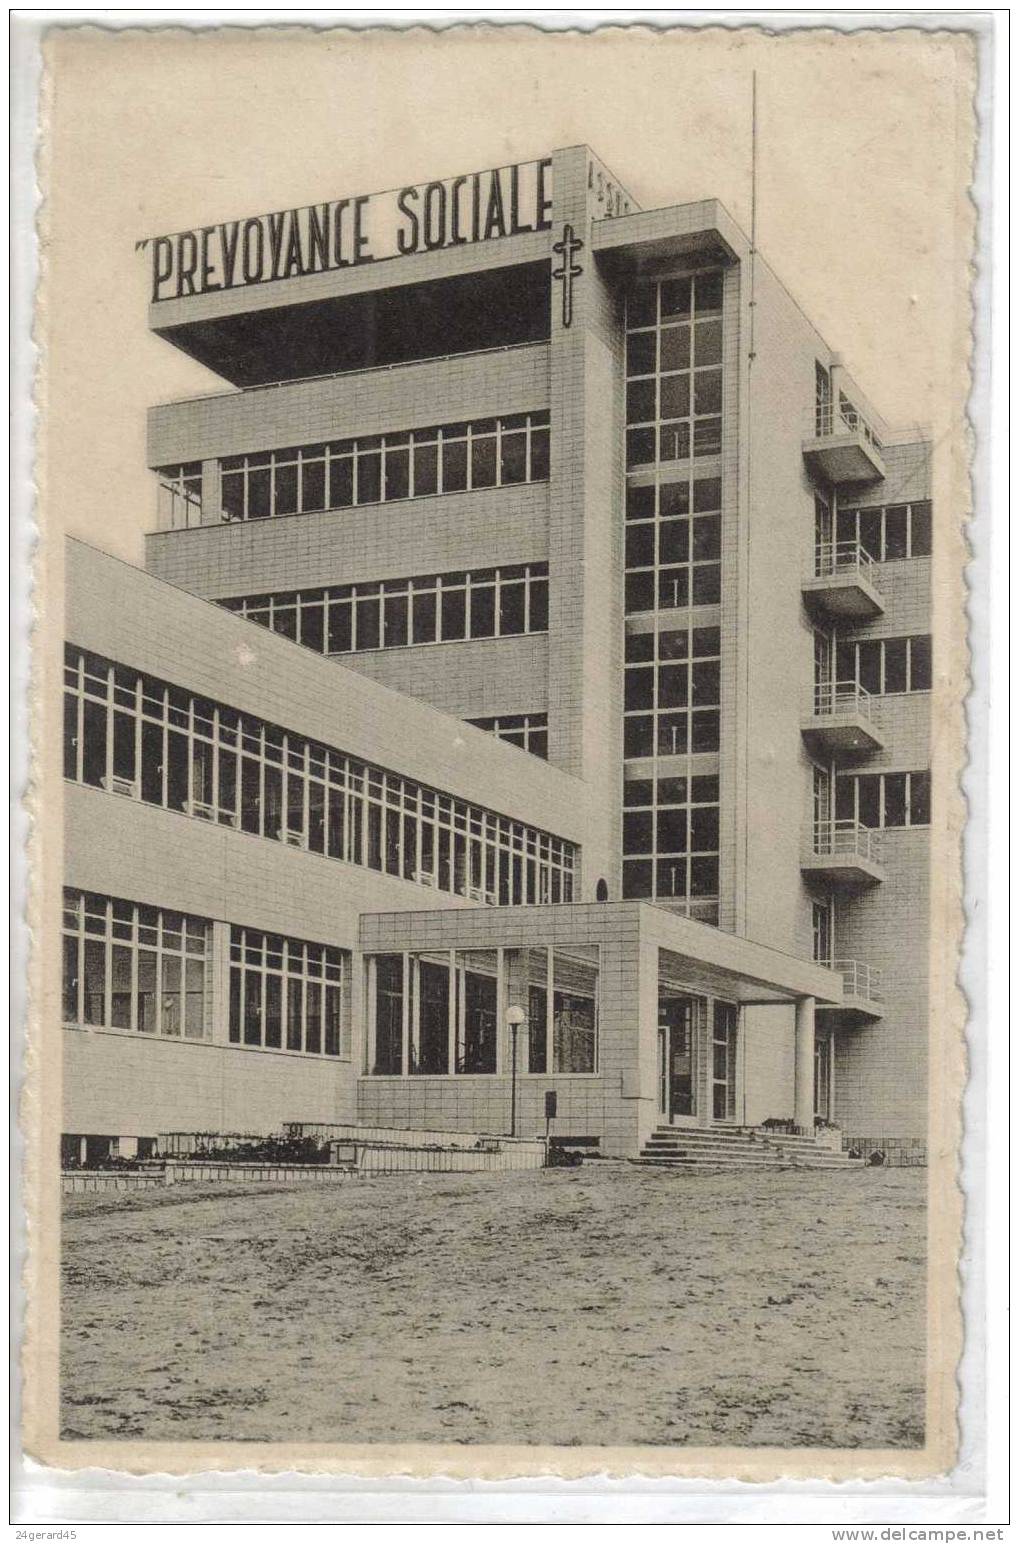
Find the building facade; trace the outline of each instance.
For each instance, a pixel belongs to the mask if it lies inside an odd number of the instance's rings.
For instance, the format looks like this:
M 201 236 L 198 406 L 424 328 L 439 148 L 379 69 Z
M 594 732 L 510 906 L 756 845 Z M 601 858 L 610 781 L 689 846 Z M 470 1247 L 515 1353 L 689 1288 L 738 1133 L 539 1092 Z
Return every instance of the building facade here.
M 834 1123 L 856 1137 L 922 1139 L 926 1129 L 931 511 L 928 444 L 888 428 L 724 209 L 713 201 L 643 212 L 587 147 L 570 147 L 539 162 L 152 239 L 151 328 L 224 378 L 223 392 L 152 409 L 148 452 L 158 510 L 143 573 L 70 542 L 66 668 L 65 1127 L 70 1144 L 147 1141 L 167 1130 L 269 1131 L 288 1121 L 491 1131 L 544 1129 L 544 1092 L 557 1091 L 557 1130 L 633 1156 L 658 1124 Z

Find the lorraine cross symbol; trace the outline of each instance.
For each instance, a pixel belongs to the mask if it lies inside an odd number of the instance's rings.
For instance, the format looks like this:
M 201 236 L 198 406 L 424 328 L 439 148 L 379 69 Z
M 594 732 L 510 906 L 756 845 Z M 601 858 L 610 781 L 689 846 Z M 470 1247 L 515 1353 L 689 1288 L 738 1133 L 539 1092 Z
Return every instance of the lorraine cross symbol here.
M 585 243 L 575 235 L 572 225 L 565 223 L 563 229 L 563 235 L 561 240 L 553 244 L 553 251 L 563 259 L 560 266 L 552 270 L 553 279 L 562 281 L 562 323 L 564 328 L 569 328 L 572 322 L 573 302 L 573 280 L 583 272 L 582 266 L 573 262 L 574 254 L 581 250 Z

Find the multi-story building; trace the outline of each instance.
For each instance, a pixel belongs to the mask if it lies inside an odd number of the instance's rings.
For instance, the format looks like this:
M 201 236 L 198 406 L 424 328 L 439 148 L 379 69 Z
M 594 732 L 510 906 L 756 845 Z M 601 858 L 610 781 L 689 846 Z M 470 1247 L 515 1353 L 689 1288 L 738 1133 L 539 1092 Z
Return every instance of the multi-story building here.
M 633 1155 L 659 1123 L 833 1122 L 857 1137 L 923 1138 L 926 1126 L 931 505 L 928 444 L 889 429 L 722 206 L 712 201 L 642 212 L 588 148 L 573 146 L 539 162 L 152 239 L 151 328 L 224 379 L 222 393 L 155 407 L 148 423 L 158 527 L 147 538 L 146 573 L 70 542 L 66 696 L 65 1127 L 72 1148 L 177 1130 L 268 1131 L 289 1120 L 503 1131 L 544 1129 L 544 1091 L 558 1092 L 557 1130 Z

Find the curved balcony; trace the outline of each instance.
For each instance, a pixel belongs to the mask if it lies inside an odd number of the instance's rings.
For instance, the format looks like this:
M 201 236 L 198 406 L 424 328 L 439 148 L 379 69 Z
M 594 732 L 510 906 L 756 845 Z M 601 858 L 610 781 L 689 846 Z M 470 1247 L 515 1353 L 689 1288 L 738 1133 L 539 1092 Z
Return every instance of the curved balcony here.
M 815 877 L 846 888 L 858 888 L 881 882 L 884 878 L 879 834 L 854 820 L 815 821 L 810 849 L 803 856 L 800 869 L 807 877 Z
M 874 702 L 870 694 L 855 681 L 818 683 L 815 687 L 812 713 L 800 723 L 803 737 L 812 753 L 822 756 L 858 756 L 872 753 L 883 748 L 884 738 L 876 722 Z
M 884 603 L 875 583 L 875 564 L 869 553 L 857 540 L 842 541 L 818 541 L 802 587 L 804 600 L 811 611 L 831 619 L 858 622 L 869 620 L 883 613 Z

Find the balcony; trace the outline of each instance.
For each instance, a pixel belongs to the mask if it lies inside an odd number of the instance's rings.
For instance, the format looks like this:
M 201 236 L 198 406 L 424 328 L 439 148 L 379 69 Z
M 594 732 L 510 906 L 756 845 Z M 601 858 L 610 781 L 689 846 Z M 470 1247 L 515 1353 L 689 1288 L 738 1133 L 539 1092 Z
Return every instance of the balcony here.
M 804 600 L 811 611 L 835 620 L 857 623 L 873 619 L 884 612 L 884 603 L 874 580 L 875 563 L 869 554 L 856 539 L 844 541 L 819 541 L 816 545 L 813 559 L 802 586 Z
M 883 748 L 884 738 L 875 721 L 873 697 L 855 681 L 845 682 L 824 682 L 815 686 L 813 713 L 800 724 L 804 740 L 811 751 L 820 756 L 858 756 L 870 754 Z
M 157 485 L 157 530 L 166 531 L 192 528 L 202 525 L 202 499 L 201 494 L 160 479 Z
M 816 877 L 845 888 L 858 888 L 881 882 L 884 877 L 878 833 L 852 820 L 815 821 L 810 849 L 802 859 L 801 870 L 807 877 Z
M 838 1011 L 855 1015 L 860 1018 L 875 1019 L 884 1017 L 884 998 L 880 971 L 862 962 L 855 960 L 835 959 L 832 967 L 843 978 L 843 1001 Z
M 808 435 L 801 446 L 809 470 L 821 480 L 832 484 L 868 482 L 883 479 L 886 474 L 880 443 L 866 419 L 844 394 L 840 392 L 838 407 L 830 403 L 817 405 Z

